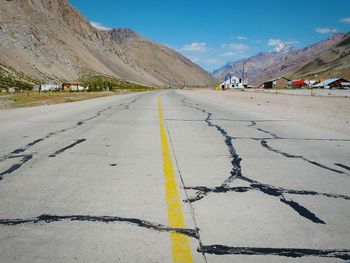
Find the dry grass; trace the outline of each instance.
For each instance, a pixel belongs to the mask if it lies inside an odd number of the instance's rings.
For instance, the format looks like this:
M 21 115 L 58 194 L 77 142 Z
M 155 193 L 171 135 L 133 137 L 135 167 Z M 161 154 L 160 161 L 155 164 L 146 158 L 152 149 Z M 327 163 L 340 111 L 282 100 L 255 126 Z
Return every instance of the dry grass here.
M 25 107 L 45 105 L 72 102 L 101 97 L 109 96 L 113 95 L 129 93 L 131 91 L 123 90 L 119 90 L 115 92 L 44 92 L 40 93 L 36 92 L 32 92 L 26 93 L 27 92 L 20 93 L 8 94 L 0 95 L 1 104 L 3 108 L 8 108 Z

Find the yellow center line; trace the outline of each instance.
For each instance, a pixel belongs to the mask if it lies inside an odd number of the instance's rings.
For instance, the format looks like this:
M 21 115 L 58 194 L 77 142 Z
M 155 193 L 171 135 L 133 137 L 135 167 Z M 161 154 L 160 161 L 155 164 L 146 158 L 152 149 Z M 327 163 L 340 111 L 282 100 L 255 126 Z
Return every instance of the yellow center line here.
M 170 155 L 164 123 L 163 113 L 162 112 L 160 96 L 158 98 L 158 111 L 159 117 L 160 135 L 162 151 L 163 161 L 163 168 L 165 184 L 166 195 L 166 199 L 168 215 L 168 222 L 170 227 L 175 228 L 185 228 L 184 219 L 180 200 L 175 177 Z M 183 234 L 175 233 L 170 233 L 170 234 L 173 262 L 178 263 L 188 263 L 193 262 L 190 246 L 189 238 Z

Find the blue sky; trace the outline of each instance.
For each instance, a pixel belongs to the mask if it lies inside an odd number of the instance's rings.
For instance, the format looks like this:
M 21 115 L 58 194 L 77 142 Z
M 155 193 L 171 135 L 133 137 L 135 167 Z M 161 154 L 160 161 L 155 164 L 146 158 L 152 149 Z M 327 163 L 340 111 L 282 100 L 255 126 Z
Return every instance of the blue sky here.
M 321 40 L 336 32 L 350 32 L 350 0 L 290 0 L 286 1 L 276 0 L 254 0 L 246 1 L 218 0 L 214 1 L 204 0 L 171 1 L 167 0 L 142 1 L 132 0 L 67 0 L 76 8 L 91 22 L 96 26 L 105 28 L 120 27 L 130 28 L 148 38 L 177 50 L 207 70 L 211 71 L 218 68 L 229 61 L 233 61 L 256 54 L 261 51 L 267 51 L 278 50 L 287 44 L 292 44 L 299 48 Z

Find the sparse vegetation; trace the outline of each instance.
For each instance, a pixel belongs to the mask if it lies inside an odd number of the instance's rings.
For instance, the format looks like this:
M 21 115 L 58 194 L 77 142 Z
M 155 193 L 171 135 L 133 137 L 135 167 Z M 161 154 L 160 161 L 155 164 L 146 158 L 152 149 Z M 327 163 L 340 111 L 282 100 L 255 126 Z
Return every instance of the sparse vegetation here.
M 8 107 L 24 107 L 44 105 L 53 104 L 73 102 L 83 100 L 100 97 L 115 95 L 117 92 L 46 92 L 40 93 L 32 91 L 30 92 L 24 92 L 14 93 L 10 95 L 0 96 L 0 100 L 2 99 L 6 99 L 11 103 L 8 103 Z
M 128 81 L 123 80 L 108 76 L 88 76 L 90 77 L 85 77 L 79 80 L 79 82 L 83 85 L 81 86 L 88 87 L 89 92 L 90 91 L 116 91 L 120 90 L 137 91 L 142 91 L 153 90 L 156 88 L 152 87 L 146 86 L 128 82 Z
M 0 88 L 8 90 L 11 87 L 15 87 L 17 92 L 13 93 L 1 93 L 3 94 L 0 99 L 6 107 L 23 107 L 72 102 L 94 98 L 126 93 L 146 91 L 156 89 L 153 87 L 149 87 L 132 83 L 108 76 L 91 76 L 83 78 L 78 81 L 83 87 L 89 87 L 88 91 L 78 92 L 54 91 L 43 92 L 39 93 L 31 90 L 34 84 L 40 84 L 40 81 L 33 80 L 24 74 L 24 77 L 29 79 L 21 80 L 17 75 L 1 74 L 0 84 L 3 83 Z
M 33 86 L 40 83 L 40 81 L 34 79 L 27 75 L 12 68 L 1 63 L 0 64 L 0 89 L 7 90 L 10 88 L 14 88 L 17 90 L 31 90 Z

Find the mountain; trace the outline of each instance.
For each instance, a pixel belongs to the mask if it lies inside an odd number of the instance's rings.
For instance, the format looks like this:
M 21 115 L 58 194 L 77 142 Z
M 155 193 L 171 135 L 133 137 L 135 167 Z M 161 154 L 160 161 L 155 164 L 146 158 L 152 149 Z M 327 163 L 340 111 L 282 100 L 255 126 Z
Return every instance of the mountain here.
M 248 84 L 253 85 L 258 85 L 269 79 L 283 76 L 291 79 L 306 78 L 316 78 L 340 75 L 345 78 L 350 77 L 350 33 L 345 34 L 337 33 L 324 40 L 301 49 L 290 48 L 286 50 L 267 52 L 262 52 L 246 59 L 228 63 L 219 69 L 214 71 L 213 75 L 218 78 L 222 79 L 233 70 L 234 74 L 241 77 L 243 69 L 243 62 L 247 61 Z
M 171 49 L 147 39 L 129 29 L 117 28 L 110 30 L 100 30 L 95 28 L 74 8 L 65 0 L 1 0 L 0 11 L 0 74 L 5 73 L 10 76 L 24 75 L 29 78 L 54 82 L 63 81 L 73 81 L 85 76 L 94 75 L 107 75 L 130 81 L 147 85 L 155 85 L 159 86 L 170 85 L 207 86 L 214 82 L 213 76 L 183 56 Z

